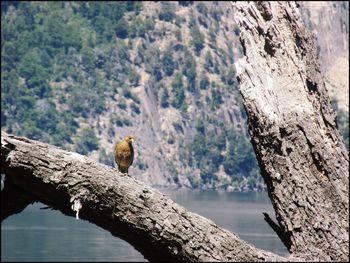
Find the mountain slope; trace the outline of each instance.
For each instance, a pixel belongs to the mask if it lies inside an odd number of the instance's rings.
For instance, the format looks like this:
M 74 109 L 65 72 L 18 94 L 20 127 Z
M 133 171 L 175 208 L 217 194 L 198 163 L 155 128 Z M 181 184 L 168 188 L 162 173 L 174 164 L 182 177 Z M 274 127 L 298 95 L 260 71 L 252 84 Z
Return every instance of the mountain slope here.
M 2 2 L 1 21 L 2 25 L 1 44 L 2 53 L 1 86 L 1 126 L 8 132 L 51 143 L 69 150 L 73 150 L 110 165 L 114 166 L 113 148 L 116 142 L 129 134 L 135 135 L 135 161 L 128 171 L 134 176 L 151 185 L 223 189 L 248 189 L 261 190 L 265 188 L 262 181 L 246 128 L 246 116 L 239 92 L 234 64 L 242 55 L 242 49 L 238 41 L 239 29 L 235 23 L 234 14 L 229 2 L 197 2 L 193 1 L 149 2 L 15 2 Z

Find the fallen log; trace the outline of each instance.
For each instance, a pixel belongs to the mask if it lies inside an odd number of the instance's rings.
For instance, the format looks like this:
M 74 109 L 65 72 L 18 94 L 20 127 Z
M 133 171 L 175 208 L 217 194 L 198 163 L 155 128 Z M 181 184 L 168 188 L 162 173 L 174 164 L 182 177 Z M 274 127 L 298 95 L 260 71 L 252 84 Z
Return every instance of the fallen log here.
M 150 261 L 279 261 L 295 260 L 285 258 L 263 250 L 258 249 L 242 240 L 236 235 L 218 226 L 214 222 L 199 215 L 188 211 L 160 192 L 131 177 L 119 174 L 118 170 L 103 164 L 97 163 L 82 155 L 60 149 L 51 145 L 8 134 L 1 131 L 1 173 L 5 174 L 5 182 L 1 197 L 2 203 L 1 210 L 2 220 L 9 216 L 18 212 L 34 201 L 38 201 L 60 211 L 66 215 L 76 217 L 78 212 L 79 218 L 95 224 L 109 231 L 114 235 L 128 242 L 133 246 Z

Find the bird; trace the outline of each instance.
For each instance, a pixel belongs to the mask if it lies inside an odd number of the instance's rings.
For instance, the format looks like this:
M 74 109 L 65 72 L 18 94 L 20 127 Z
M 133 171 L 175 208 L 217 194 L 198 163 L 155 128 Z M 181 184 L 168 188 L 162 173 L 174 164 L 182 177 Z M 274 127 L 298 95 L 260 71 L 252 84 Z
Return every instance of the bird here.
M 134 136 L 130 135 L 128 135 L 121 141 L 115 144 L 115 162 L 117 163 L 119 172 L 125 175 L 129 175 L 128 172 L 128 168 L 132 165 L 134 157 L 134 151 L 132 143 L 134 140 Z

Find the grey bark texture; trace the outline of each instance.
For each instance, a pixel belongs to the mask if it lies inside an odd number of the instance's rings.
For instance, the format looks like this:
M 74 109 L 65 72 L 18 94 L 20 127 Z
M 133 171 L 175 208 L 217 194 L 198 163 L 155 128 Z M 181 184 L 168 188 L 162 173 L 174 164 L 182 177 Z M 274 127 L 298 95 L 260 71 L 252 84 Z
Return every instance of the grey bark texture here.
M 303 255 L 306 259 L 319 260 L 349 260 L 349 182 L 348 178 L 349 166 L 348 154 L 335 124 L 335 118 L 320 70 L 313 36 L 306 29 L 302 23 L 296 3 L 292 2 L 237 2 L 232 5 L 236 10 L 236 19 L 240 26 L 240 40 L 243 46 L 244 56 L 237 64 L 237 76 L 248 117 L 248 123 L 252 142 L 276 215 L 282 240 L 294 255 Z
M 313 39 L 303 26 L 294 2 L 238 2 L 233 4 L 241 30 L 241 38 L 245 56 L 237 65 L 238 77 L 248 116 L 252 142 L 276 213 L 277 225 L 265 213 L 265 219 L 276 232 L 293 255 L 283 257 L 255 248 L 228 231 L 217 226 L 211 221 L 186 210 L 159 192 L 128 176 L 121 176 L 116 169 L 96 163 L 81 155 L 59 149 L 53 146 L 4 133 L 1 134 L 1 172 L 6 174 L 5 188 L 2 192 L 2 219 L 20 211 L 28 204 L 34 201 L 40 201 L 70 216 L 76 216 L 71 206 L 81 204 L 80 218 L 87 220 L 107 230 L 130 243 L 150 261 L 164 260 L 213 261 L 294 261 L 298 260 L 349 261 L 348 180 L 348 155 L 335 125 L 334 117 L 319 69 Z
M 299 260 L 292 257 L 285 258 L 266 251 L 260 250 L 240 239 L 234 234 L 216 225 L 212 221 L 194 213 L 189 212 L 181 206 L 175 203 L 165 195 L 154 189 L 131 177 L 121 175 L 118 170 L 102 164 L 96 163 L 81 155 L 63 150 L 47 144 L 11 135 L 1 132 L 1 173 L 5 174 L 5 185 L 1 194 L 2 204 L 12 203 L 1 207 L 2 219 L 19 212 L 32 202 L 39 201 L 69 216 L 76 216 L 76 212 L 71 209 L 74 204 L 80 203 L 79 218 L 89 221 L 107 230 L 131 244 L 150 261 L 288 261 Z

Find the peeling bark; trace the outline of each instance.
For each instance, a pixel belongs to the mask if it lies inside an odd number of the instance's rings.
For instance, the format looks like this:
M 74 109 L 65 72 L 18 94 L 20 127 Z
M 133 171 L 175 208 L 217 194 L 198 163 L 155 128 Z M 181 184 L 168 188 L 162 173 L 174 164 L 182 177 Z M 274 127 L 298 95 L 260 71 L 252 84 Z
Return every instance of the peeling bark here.
M 166 260 L 179 261 L 288 261 L 307 260 L 318 261 L 338 260 L 349 261 L 349 253 L 348 156 L 339 133 L 335 127 L 334 116 L 318 65 L 313 38 L 302 25 L 298 11 L 294 2 L 238 2 L 232 5 L 237 9 L 237 19 L 241 28 L 241 40 L 245 56 L 236 66 L 246 109 L 252 141 L 271 200 L 275 210 L 278 223 L 274 223 L 266 214 L 265 219 L 279 235 L 293 256 L 283 257 L 256 248 L 240 239 L 234 234 L 215 225 L 212 221 L 187 211 L 159 192 L 130 177 L 120 175 L 116 169 L 96 163 L 81 155 L 59 149 L 50 145 L 7 134 L 1 133 L 1 172 L 6 174 L 5 188 L 2 192 L 2 203 L 9 208 L 5 211 L 2 204 L 2 219 L 23 209 L 28 202 L 39 201 L 56 209 L 69 216 L 76 216 L 76 211 L 71 210 L 73 204 L 78 211 L 80 202 L 79 217 L 107 230 L 130 243 L 150 261 Z
M 128 242 L 133 246 L 150 261 L 290 261 L 297 260 L 292 257 L 285 258 L 263 250 L 258 249 L 242 240 L 237 236 L 229 231 L 219 227 L 210 220 L 199 215 L 188 211 L 158 191 L 129 176 L 122 176 L 116 169 L 93 161 L 79 154 L 62 150 L 47 144 L 8 134 L 1 132 L 1 172 L 6 174 L 5 188 L 1 193 L 2 202 L 11 206 L 24 196 L 25 203 L 16 204 L 22 209 L 31 202 L 38 201 L 60 211 L 66 215 L 75 217 L 77 212 L 73 210 L 72 205 L 80 203 L 79 218 L 95 224 L 109 231 L 114 235 Z M 2 204 L 1 209 L 2 219 L 20 211 L 18 209 L 7 212 Z M 8 195 L 10 189 L 16 196 Z
M 290 252 L 314 260 L 349 260 L 349 195 L 349 184 L 348 177 L 349 165 L 348 154 L 335 124 L 335 118 L 320 70 L 313 37 L 302 24 L 295 2 L 238 2 L 233 5 L 237 12 L 236 18 L 241 30 L 240 39 L 246 56 L 236 64 L 240 87 L 248 117 L 248 124 L 252 142 L 275 212 L 283 242 L 290 245 Z

